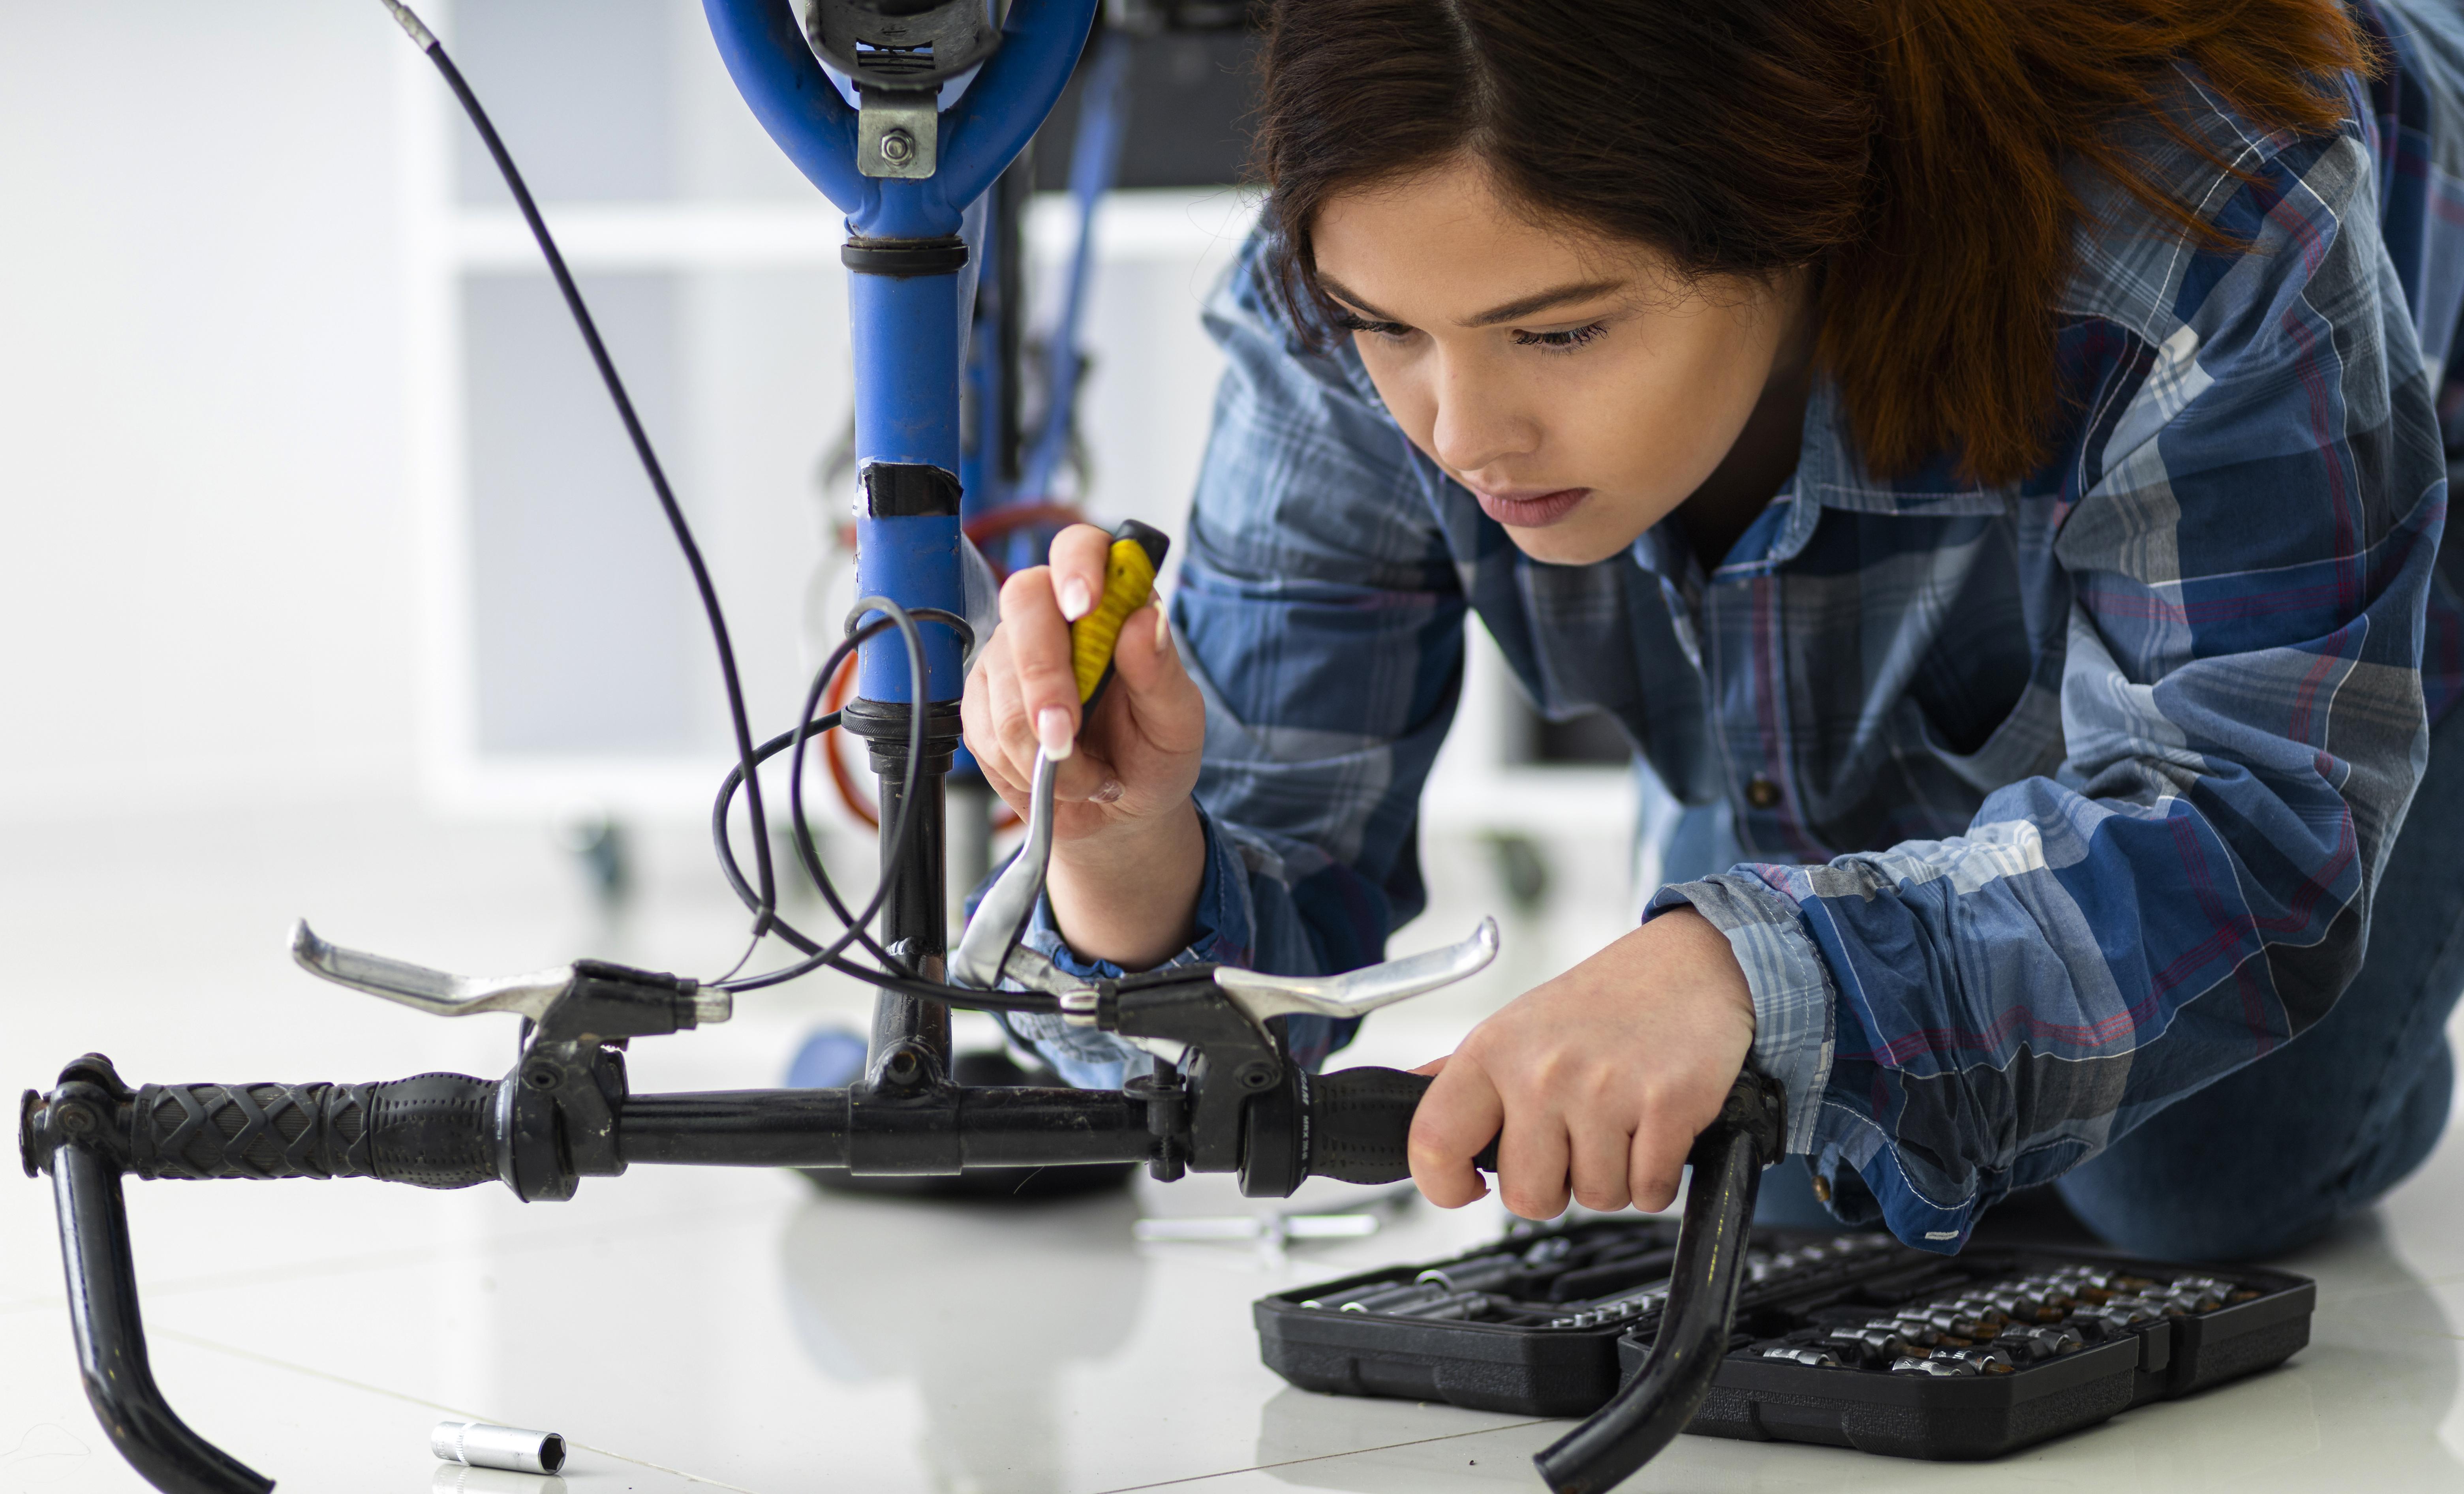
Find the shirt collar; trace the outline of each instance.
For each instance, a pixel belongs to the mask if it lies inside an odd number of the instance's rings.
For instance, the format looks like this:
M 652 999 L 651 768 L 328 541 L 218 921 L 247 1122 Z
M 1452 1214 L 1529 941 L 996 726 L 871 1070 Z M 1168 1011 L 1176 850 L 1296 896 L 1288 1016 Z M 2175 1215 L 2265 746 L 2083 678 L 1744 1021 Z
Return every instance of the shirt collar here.
M 1955 455 L 1942 452 L 1906 475 L 1884 480 L 1868 472 L 1845 428 L 1845 408 L 1835 382 L 1817 377 L 1809 394 L 1796 471 L 1747 531 L 1714 574 L 1727 579 L 1767 571 L 1795 558 L 1810 539 L 1825 508 L 1872 515 L 1925 516 L 2005 513 L 2009 504 L 2009 491 L 1983 487 L 1957 476 Z M 1705 579 L 1691 546 L 1673 514 L 1638 539 L 1630 552 L 1637 565 L 1683 591 Z

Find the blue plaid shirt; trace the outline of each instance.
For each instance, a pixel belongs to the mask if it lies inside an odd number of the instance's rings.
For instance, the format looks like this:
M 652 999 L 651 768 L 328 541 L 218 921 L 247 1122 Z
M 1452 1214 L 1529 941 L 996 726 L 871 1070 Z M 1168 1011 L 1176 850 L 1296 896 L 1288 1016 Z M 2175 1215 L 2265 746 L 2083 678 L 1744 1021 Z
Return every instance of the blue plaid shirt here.
M 1651 912 L 1691 904 L 1727 935 L 1751 985 L 1759 1023 L 1752 1062 L 1786 1088 L 1789 1148 L 1828 1177 L 1855 1168 L 1902 1240 L 1955 1251 L 1982 1209 L 2012 1189 L 2049 1181 L 2170 1102 L 2286 1043 L 2322 1016 L 2362 963 L 2374 883 L 2427 758 L 2428 725 L 2464 687 L 2464 605 L 2437 561 L 2449 480 L 2436 403 L 2464 290 L 2464 23 L 2425 0 L 2384 1 L 2363 18 L 2392 45 L 2384 77 L 2349 80 L 2350 120 L 2328 139 L 2257 133 L 2183 68 L 2180 117 L 2247 179 L 2220 171 L 2149 125 L 2138 143 L 2163 182 L 2244 250 L 2206 247 L 2105 183 L 2086 180 L 2076 273 L 2057 308 L 2063 423 L 2044 467 L 2007 488 L 1962 483 L 1947 459 L 1890 481 L 1862 469 L 1832 387 L 1814 391 L 1794 479 L 1707 574 L 1671 520 L 1610 561 L 1570 567 L 1534 561 L 1399 432 L 1349 345 L 1307 351 L 1274 302 L 1254 241 L 1208 308 L 1228 361 L 1172 613 L 1209 713 L 1200 801 L 1211 848 L 1190 958 L 1311 973 L 1368 963 L 1425 901 L 1416 850 L 1418 799 L 1459 699 L 1467 613 L 1477 613 L 1545 714 L 1607 713 L 1680 801 L 1728 803 L 1748 862 L 1656 894 Z M 1291 1034 L 1312 1060 L 1350 1035 L 1317 1022 Z M 1084 973 L 1060 943 L 1046 916 L 1033 942 Z

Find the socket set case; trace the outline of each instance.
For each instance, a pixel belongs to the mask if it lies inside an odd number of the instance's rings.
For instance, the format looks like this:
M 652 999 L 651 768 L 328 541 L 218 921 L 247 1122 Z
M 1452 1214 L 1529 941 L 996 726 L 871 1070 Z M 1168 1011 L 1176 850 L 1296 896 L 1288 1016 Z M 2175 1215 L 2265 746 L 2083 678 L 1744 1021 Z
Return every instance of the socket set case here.
M 2255 1267 L 2196 1267 L 2077 1249 L 1974 1246 L 1956 1258 L 1917 1251 L 1881 1234 L 1829 1235 L 1756 1229 L 1727 1353 L 1691 1434 L 1818 1443 L 1914 1459 L 1989 1459 L 2096 1423 L 2135 1405 L 2184 1395 L 2283 1361 L 2307 1344 L 2316 1287 L 2306 1278 Z M 1525 1415 L 1575 1417 L 1595 1411 L 1643 1363 L 1657 1329 L 1677 1234 L 1674 1220 L 1637 1219 L 1514 1228 L 1496 1245 L 1449 1261 L 1388 1268 L 1261 1299 L 1254 1307 L 1265 1365 L 1298 1387 L 1318 1392 L 1421 1399 Z

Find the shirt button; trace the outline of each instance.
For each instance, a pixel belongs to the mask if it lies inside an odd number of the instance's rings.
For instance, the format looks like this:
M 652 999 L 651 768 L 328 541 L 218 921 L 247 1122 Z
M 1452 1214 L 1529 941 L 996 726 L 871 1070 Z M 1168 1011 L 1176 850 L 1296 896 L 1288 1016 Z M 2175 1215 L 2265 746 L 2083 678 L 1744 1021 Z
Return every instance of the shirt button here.
M 1782 797 L 1780 787 L 1768 779 L 1757 775 L 1746 785 L 1746 798 L 1749 805 L 1758 810 L 1770 810 L 1778 805 Z

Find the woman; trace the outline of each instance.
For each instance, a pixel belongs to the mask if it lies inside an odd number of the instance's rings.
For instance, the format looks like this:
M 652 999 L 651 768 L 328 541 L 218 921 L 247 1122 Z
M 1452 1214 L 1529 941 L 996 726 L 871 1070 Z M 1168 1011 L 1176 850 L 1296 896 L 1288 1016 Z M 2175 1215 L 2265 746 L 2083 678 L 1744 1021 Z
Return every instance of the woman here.
M 1499 1189 L 1517 1214 L 1669 1204 L 1689 1145 L 1748 1061 L 1785 1089 L 1787 1147 L 1835 1215 L 1947 1252 L 2011 1190 L 2049 1183 L 2115 1243 L 2190 1258 L 2277 1253 L 2366 1205 L 2428 1154 L 2454 1082 L 2441 1029 L 2464 977 L 2464 885 L 2436 855 L 2464 821 L 2464 744 L 2444 721 L 2464 679 L 2464 608 L 2438 560 L 2447 485 L 2436 401 L 2464 288 L 2463 22 L 2428 0 L 1287 0 L 1266 42 L 1261 154 L 1271 190 L 1265 226 L 1209 311 L 1230 363 L 1171 615 L 1124 635 L 1116 688 L 1067 760 L 1041 947 L 1084 972 L 1208 957 L 1305 972 L 1366 963 L 1423 901 L 1414 850 L 1417 795 L 1456 704 L 1464 611 L 1476 611 L 1545 710 L 1609 712 L 1681 800 L 1719 807 L 1736 853 L 1652 898 L 1642 925 L 1494 1015 L 1441 1062 L 1412 1133 L 1414 1177 L 1435 1202 L 1458 1206 L 1485 1191 L 1468 1159 L 1501 1130 Z M 1066 751 L 1078 728 L 1065 629 L 1095 595 L 1102 539 L 1079 528 L 1003 589 L 1001 626 L 965 696 L 968 740 L 1001 793 L 1019 803 L 1037 744 Z M 1036 1033 L 1062 1059 L 1119 1059 L 1058 1031 Z M 1296 1027 L 1309 1059 L 1349 1034 Z

